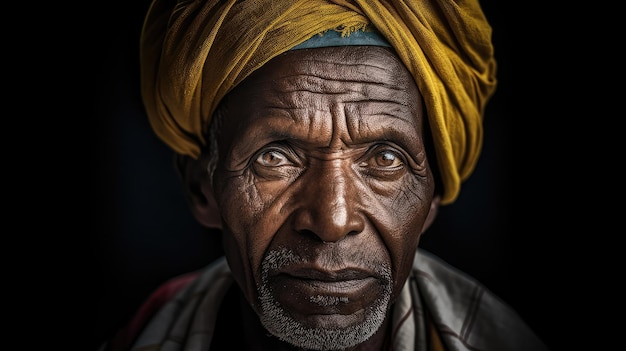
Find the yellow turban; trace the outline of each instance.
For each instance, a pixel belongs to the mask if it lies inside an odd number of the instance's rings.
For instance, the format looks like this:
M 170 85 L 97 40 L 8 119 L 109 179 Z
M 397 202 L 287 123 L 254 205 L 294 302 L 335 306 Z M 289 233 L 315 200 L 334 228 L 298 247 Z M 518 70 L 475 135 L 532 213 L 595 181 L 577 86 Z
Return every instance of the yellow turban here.
M 496 66 L 491 39 L 492 30 L 477 0 L 384 0 L 380 1 L 362 0 L 213 0 L 201 1 L 153 0 L 143 27 L 140 52 L 142 96 L 150 123 L 157 135 L 177 153 L 198 157 L 205 142 L 204 134 L 214 111 L 223 97 L 251 73 L 276 56 L 318 34 L 331 29 L 343 28 L 347 32 L 372 24 L 388 40 L 413 76 L 424 99 L 444 188 L 442 204 L 452 203 L 458 196 L 460 185 L 473 171 L 482 147 L 483 133 L 482 123 L 484 107 L 496 88 Z

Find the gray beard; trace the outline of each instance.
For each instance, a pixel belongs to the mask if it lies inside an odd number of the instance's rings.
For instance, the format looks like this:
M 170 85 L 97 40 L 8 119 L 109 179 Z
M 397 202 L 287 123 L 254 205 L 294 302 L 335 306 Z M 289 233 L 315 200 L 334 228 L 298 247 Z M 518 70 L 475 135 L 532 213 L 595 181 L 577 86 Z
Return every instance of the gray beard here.
M 292 252 L 285 249 L 270 251 L 262 263 L 262 284 L 258 287 L 260 308 L 259 316 L 262 324 L 268 331 L 278 338 L 297 347 L 314 350 L 340 350 L 352 347 L 365 341 L 375 334 L 385 320 L 389 305 L 392 288 L 391 268 L 387 265 L 381 267 L 380 263 L 375 264 L 384 280 L 384 292 L 372 305 L 367 308 L 364 320 L 357 324 L 344 328 L 313 328 L 305 326 L 300 322 L 292 317 L 276 300 L 268 287 L 268 272 L 288 263 L 298 262 L 303 260 Z M 326 306 L 339 303 L 341 299 L 327 296 L 311 296 L 311 301 Z

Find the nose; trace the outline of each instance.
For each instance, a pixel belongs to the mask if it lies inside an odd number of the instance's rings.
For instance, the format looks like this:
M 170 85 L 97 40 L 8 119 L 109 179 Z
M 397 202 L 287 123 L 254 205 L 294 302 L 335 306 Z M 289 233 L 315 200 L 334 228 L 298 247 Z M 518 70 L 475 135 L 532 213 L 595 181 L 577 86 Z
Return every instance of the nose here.
M 308 178 L 300 193 L 295 195 L 299 197 L 300 205 L 295 215 L 294 227 L 297 232 L 317 236 L 322 242 L 336 242 L 348 235 L 360 233 L 364 230 L 364 219 L 359 211 L 361 195 L 357 191 L 355 184 L 357 175 L 347 169 L 336 165 L 332 167 L 324 167 L 316 169 L 310 169 L 306 177 Z

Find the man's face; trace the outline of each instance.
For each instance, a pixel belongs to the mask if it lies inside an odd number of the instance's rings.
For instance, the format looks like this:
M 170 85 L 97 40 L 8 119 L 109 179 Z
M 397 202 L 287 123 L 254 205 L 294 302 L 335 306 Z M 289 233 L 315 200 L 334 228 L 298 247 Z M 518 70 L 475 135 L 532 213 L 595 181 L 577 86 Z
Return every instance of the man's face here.
M 236 279 L 267 329 L 278 337 L 301 347 L 324 348 L 330 345 L 347 347 L 365 341 L 379 328 L 408 276 L 421 233 L 433 198 L 434 182 L 424 149 L 422 121 L 425 117 L 419 92 L 410 74 L 392 51 L 376 47 L 342 47 L 292 51 L 272 60 L 232 91 L 225 100 L 223 121 L 219 142 L 219 164 L 215 172 L 214 191 L 222 216 L 226 256 Z

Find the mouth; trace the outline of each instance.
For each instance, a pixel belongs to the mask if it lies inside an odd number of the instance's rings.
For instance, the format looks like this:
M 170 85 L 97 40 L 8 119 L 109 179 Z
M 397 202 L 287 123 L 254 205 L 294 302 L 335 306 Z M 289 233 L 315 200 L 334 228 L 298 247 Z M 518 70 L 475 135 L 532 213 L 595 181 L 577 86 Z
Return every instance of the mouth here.
M 268 283 L 277 302 L 293 314 L 304 316 L 319 315 L 348 315 L 362 312 L 368 306 L 378 299 L 383 292 L 381 280 L 372 274 L 360 269 L 343 269 L 335 271 L 324 271 L 307 268 L 299 268 L 280 272 L 269 277 Z
M 259 301 L 266 313 L 296 321 L 303 326 L 313 328 L 342 328 L 365 323 L 367 316 L 385 314 L 393 287 L 391 270 L 387 262 L 358 254 L 343 252 L 337 252 L 305 258 L 288 249 L 272 251 L 264 260 L 262 272 Z
M 364 269 L 356 268 L 346 268 L 334 270 L 323 270 L 312 267 L 287 267 L 276 273 L 278 275 L 286 275 L 297 279 L 330 282 L 348 281 L 355 280 L 362 280 L 373 276 L 375 274 Z

